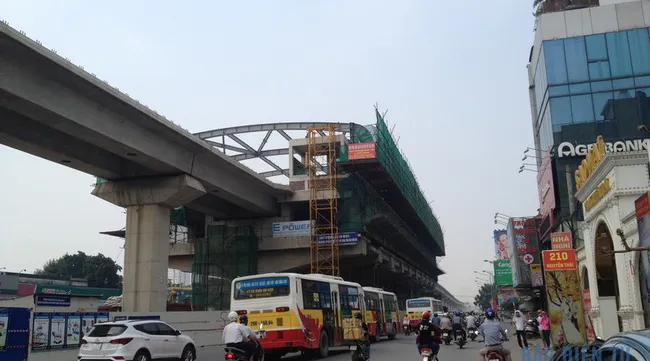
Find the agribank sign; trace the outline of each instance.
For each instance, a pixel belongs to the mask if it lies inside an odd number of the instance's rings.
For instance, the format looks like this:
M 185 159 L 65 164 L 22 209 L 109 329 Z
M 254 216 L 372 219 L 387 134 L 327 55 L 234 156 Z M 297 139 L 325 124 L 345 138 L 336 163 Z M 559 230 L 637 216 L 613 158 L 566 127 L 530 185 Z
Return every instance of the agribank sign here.
M 625 140 L 613 142 L 605 142 L 605 152 L 611 153 L 635 151 L 648 150 L 650 147 L 650 139 L 637 139 L 635 140 Z M 594 145 L 595 144 L 581 144 L 575 145 L 570 142 L 563 142 L 558 145 L 557 150 L 557 154 L 558 158 L 567 157 L 586 156 Z

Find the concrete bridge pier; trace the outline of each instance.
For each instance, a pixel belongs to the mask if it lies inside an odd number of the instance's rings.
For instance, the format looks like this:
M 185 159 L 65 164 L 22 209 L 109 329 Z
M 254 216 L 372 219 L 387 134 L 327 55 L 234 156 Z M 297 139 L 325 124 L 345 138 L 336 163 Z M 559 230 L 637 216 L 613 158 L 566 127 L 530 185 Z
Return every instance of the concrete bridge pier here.
M 166 296 L 169 249 L 170 215 L 171 209 L 187 204 L 206 193 L 205 189 L 199 181 L 188 175 L 175 176 L 146 178 L 131 180 L 108 182 L 96 186 L 92 194 L 104 200 L 126 209 L 127 215 L 124 259 L 123 312 L 166 312 Z

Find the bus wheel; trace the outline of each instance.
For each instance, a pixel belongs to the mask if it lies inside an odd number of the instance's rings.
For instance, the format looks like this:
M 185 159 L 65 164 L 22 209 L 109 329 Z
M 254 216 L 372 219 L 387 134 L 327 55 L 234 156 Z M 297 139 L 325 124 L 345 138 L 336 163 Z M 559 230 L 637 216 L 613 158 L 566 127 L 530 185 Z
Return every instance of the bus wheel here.
M 388 339 L 390 340 L 394 340 L 396 337 L 397 329 L 396 324 L 393 324 L 393 328 L 391 332 L 391 333 L 388 334 Z
M 318 353 L 318 357 L 320 358 L 324 358 L 328 356 L 329 350 L 329 339 L 327 333 L 323 330 L 320 335 L 320 340 Z

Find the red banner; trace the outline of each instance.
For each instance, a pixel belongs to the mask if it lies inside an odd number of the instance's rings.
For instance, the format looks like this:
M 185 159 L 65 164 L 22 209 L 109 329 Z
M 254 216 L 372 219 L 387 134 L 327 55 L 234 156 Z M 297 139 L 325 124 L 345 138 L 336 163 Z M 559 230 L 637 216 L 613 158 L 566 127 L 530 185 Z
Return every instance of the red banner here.
M 372 159 L 376 158 L 376 144 L 373 142 L 369 142 L 367 143 L 354 143 L 348 145 L 348 159 L 353 160 Z

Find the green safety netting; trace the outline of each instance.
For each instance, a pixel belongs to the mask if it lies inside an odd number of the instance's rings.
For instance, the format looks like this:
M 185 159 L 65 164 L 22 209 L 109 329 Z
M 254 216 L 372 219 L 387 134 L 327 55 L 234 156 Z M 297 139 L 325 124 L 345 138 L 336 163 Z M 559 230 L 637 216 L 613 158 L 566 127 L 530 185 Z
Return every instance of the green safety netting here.
M 410 166 L 398 148 L 381 114 L 376 109 L 376 124 L 373 126 L 353 126 L 351 133 L 351 139 L 352 143 L 376 142 L 376 158 L 382 165 L 385 170 L 391 177 L 399 189 L 402 195 L 410 204 L 440 247 L 444 251 L 444 239 L 442 229 L 419 185 Z M 341 160 L 347 160 L 347 153 L 345 158 Z
M 246 225 L 241 226 L 211 225 L 207 228 L 207 238 L 194 240 L 194 259 L 192 267 L 192 291 L 193 303 L 196 308 L 205 311 L 230 309 L 231 282 L 235 277 L 257 274 L 257 253 L 258 239 L 252 226 Z

